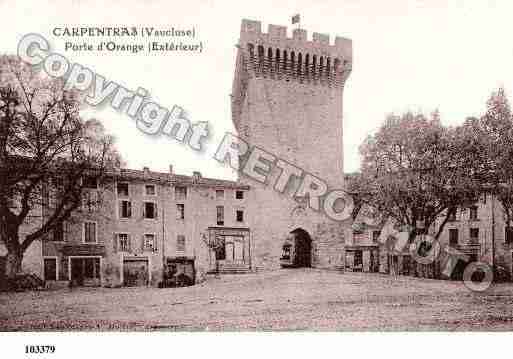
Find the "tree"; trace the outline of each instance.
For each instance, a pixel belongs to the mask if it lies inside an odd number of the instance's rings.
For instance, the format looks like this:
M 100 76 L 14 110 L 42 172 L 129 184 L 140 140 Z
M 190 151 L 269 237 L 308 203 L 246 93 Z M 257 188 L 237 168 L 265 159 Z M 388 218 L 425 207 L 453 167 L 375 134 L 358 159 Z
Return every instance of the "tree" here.
M 478 133 L 481 141 L 480 145 L 480 149 L 486 156 L 486 165 L 484 168 L 488 174 L 487 179 L 490 186 L 490 192 L 494 194 L 502 207 L 505 221 L 507 227 L 511 227 L 511 223 L 513 219 L 513 116 L 503 88 L 499 88 L 498 90 L 492 93 L 487 103 L 487 109 L 484 115 L 473 123 L 473 130 Z
M 120 158 L 113 145 L 114 141 L 113 137 L 106 134 L 102 125 L 96 120 L 83 121 L 79 113 L 82 101 L 79 93 L 64 91 L 62 81 L 43 76 L 14 56 L 0 56 L 0 240 L 7 250 L 6 261 L 6 276 L 11 279 L 20 272 L 23 256 L 28 247 L 37 239 L 44 239 L 47 234 L 68 218 L 75 211 L 79 211 L 82 204 L 84 188 L 88 185 L 87 177 L 102 180 L 108 171 L 120 165 Z M 38 212 L 43 222 L 37 226 L 27 226 L 30 214 Z M 21 232 L 21 228 L 28 229 L 28 233 Z
M 393 219 L 396 224 L 410 228 L 409 243 L 413 242 L 419 233 L 425 233 L 428 229 L 436 227 L 434 237 L 438 239 L 451 215 L 459 208 L 467 206 L 476 201 L 482 191 L 482 185 L 475 171 L 473 140 L 469 133 L 457 128 L 443 127 L 436 112 L 429 118 L 421 114 L 406 113 L 400 116 L 390 114 L 376 134 L 368 137 L 360 147 L 362 160 L 361 169 L 362 173 L 351 190 L 357 192 L 361 201 L 376 209 L 383 216 Z

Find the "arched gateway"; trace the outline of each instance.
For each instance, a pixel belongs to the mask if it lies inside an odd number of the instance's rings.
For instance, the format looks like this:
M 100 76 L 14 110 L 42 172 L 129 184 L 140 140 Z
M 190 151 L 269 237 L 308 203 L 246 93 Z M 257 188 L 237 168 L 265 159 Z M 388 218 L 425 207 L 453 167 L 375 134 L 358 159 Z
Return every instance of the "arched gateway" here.
M 301 228 L 298 228 L 290 232 L 282 247 L 282 255 L 280 259 L 280 263 L 282 267 L 311 267 L 312 263 L 312 240 L 308 232 Z

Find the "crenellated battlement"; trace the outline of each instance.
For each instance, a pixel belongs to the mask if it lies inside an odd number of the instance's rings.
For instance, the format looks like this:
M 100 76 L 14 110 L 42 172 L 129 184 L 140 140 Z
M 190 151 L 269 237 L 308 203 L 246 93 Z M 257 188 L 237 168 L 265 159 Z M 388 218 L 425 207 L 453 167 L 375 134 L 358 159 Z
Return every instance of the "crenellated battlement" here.
M 293 29 L 291 38 L 287 36 L 287 26 L 269 24 L 267 33 L 262 32 L 262 26 L 260 21 L 243 19 L 241 24 L 240 41 L 241 46 L 251 42 L 257 45 L 266 45 L 283 48 L 283 50 L 308 52 L 325 56 L 339 57 L 348 62 L 352 62 L 352 40 L 337 36 L 334 40 L 333 44 L 330 43 L 330 35 L 313 32 L 311 41 L 308 40 L 307 31 L 303 29 Z
M 242 20 L 241 32 L 238 47 L 238 58 L 236 78 L 247 76 L 251 77 L 290 81 L 308 84 L 342 88 L 352 69 L 352 42 L 348 39 L 336 37 L 334 44 L 330 44 L 330 38 L 327 34 L 313 33 L 311 42 L 307 38 L 307 31 L 303 29 L 293 29 L 293 37 L 287 37 L 287 27 L 278 25 L 269 25 L 267 34 L 261 31 L 261 25 L 260 21 Z M 241 89 L 234 89 L 235 94 Z

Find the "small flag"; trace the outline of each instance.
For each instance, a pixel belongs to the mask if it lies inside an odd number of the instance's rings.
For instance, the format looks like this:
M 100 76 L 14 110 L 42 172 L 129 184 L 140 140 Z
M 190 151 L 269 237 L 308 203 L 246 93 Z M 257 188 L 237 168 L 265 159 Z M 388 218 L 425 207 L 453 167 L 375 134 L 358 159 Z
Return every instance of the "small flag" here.
M 292 24 L 295 24 L 300 22 L 300 14 L 295 14 L 297 15 L 292 16 Z

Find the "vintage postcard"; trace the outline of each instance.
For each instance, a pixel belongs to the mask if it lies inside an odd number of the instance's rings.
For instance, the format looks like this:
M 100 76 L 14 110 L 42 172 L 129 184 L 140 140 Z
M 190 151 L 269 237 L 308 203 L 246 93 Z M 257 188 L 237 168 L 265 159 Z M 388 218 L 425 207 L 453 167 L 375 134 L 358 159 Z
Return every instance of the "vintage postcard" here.
M 7 357 L 46 358 L 105 356 L 139 357 L 143 355 L 236 356 L 254 346 L 253 356 L 329 356 L 344 347 L 357 346 L 347 355 L 362 355 L 357 347 L 370 347 L 365 355 L 412 355 L 399 337 L 396 349 L 386 348 L 387 335 L 369 338 L 365 332 L 417 332 L 409 344 L 417 350 L 431 340 L 450 346 L 448 332 L 510 332 L 513 328 L 513 57 L 511 18 L 513 6 L 509 1 L 372 0 L 275 2 L 193 0 L 187 1 L 4 1 L 0 1 L 0 330 Z M 478 355 L 468 339 L 454 355 Z M 257 343 L 261 331 L 270 342 L 269 346 Z M 205 332 L 226 333 L 219 342 Z M 506 343 L 503 333 L 491 337 Z

